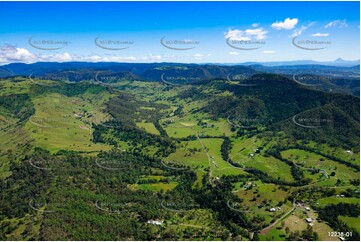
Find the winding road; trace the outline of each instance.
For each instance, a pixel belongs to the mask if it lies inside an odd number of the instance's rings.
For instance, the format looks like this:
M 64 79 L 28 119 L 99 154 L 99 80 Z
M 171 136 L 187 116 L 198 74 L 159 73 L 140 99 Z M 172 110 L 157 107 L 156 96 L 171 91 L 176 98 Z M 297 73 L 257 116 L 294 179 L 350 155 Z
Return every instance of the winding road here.
M 286 217 L 296 209 L 296 205 L 295 201 L 296 201 L 294 198 L 293 202 L 293 206 L 291 210 L 286 213 L 270 225 L 264 228 L 260 231 L 261 236 L 262 235 L 266 234 L 269 230 L 273 228 L 275 225 Z
M 185 125 L 179 126 L 172 125 L 168 125 L 168 126 L 176 128 L 187 128 L 192 130 L 195 131 L 197 139 L 201 145 L 207 157 L 209 164 L 209 182 L 213 187 L 213 183 L 212 176 L 213 178 L 212 171 L 212 163 L 211 158 L 207 150 L 207 149 L 203 143 L 199 135 L 198 131 L 197 131 L 191 127 Z

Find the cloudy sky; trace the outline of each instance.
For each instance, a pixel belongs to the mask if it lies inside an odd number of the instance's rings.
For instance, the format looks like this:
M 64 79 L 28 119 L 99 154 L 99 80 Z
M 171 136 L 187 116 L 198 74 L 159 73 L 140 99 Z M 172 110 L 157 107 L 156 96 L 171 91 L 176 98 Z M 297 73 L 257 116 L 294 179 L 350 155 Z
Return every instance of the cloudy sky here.
M 255 61 L 272 61 L 305 60 L 330 61 L 339 58 L 350 60 L 358 60 L 360 53 L 360 21 L 359 2 L 152 2 L 31 2 L 0 2 L 0 64 L 19 62 L 30 63 L 42 61 L 76 61 L 153 62 L 236 63 Z

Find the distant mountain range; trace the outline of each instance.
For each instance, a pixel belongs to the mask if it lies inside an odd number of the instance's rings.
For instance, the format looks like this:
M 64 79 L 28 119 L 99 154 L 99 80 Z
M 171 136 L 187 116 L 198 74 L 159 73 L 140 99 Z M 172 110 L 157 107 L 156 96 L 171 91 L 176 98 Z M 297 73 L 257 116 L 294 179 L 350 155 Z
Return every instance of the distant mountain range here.
M 360 69 L 359 63 L 355 61 L 347 61 L 340 59 L 330 62 L 302 61 L 274 62 L 267 62 L 263 63 L 249 62 L 236 65 L 214 64 L 195 64 L 173 63 L 127 63 L 105 62 L 92 63 L 86 62 L 65 62 L 61 63 L 53 62 L 40 62 L 31 64 L 17 63 L 8 64 L 0 67 L 0 78 L 4 78 L 14 76 L 22 76 L 52 80 L 60 80 L 74 82 L 88 81 L 106 83 L 114 83 L 124 81 L 124 80 L 152 81 L 176 84 L 196 83 L 216 79 L 222 79 L 228 81 L 241 82 L 251 77 L 256 74 L 265 73 L 279 74 L 293 80 L 302 78 L 303 80 L 307 79 L 307 83 L 302 83 L 311 88 L 326 91 L 332 91 L 351 94 L 359 96 L 360 91 L 359 87 Z
M 59 71 L 90 68 L 91 69 L 118 71 L 128 71 L 138 75 L 140 75 L 148 70 L 154 69 L 158 69 L 161 67 L 171 67 L 178 66 L 194 68 L 196 67 L 223 66 L 237 66 L 250 67 L 254 69 L 265 70 L 263 67 L 279 67 L 279 69 L 288 69 L 291 67 L 295 67 L 292 69 L 298 69 L 301 65 L 303 70 L 304 69 L 326 68 L 323 66 L 332 67 L 351 67 L 355 71 L 359 70 L 360 60 L 352 61 L 344 60 L 339 58 L 334 61 L 325 62 L 321 62 L 310 60 L 282 61 L 276 62 L 247 62 L 235 64 L 216 63 L 200 64 L 170 63 L 129 63 L 107 62 L 99 62 L 95 63 L 89 62 L 39 62 L 30 64 L 20 63 L 13 63 L 1 66 L 0 67 L 0 77 L 18 75 L 25 75 L 36 74 L 40 75 L 46 73 Z
M 339 59 L 332 61 L 321 62 L 312 60 L 305 60 L 285 61 L 265 62 L 248 62 L 240 63 L 238 64 L 245 65 L 254 65 L 273 66 L 280 66 L 301 65 L 319 65 L 336 66 L 349 67 L 353 66 L 360 65 L 360 60 L 345 60 L 341 58 L 337 58 Z

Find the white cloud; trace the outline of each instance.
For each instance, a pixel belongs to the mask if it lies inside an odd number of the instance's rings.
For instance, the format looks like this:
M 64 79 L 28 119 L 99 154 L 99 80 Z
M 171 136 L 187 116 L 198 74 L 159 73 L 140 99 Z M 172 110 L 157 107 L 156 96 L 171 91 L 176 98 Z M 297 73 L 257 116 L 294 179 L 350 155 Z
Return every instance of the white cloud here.
M 341 27 L 346 27 L 348 26 L 346 21 L 345 19 L 343 20 L 335 20 L 331 22 L 329 22 L 326 26 L 325 24 L 324 28 L 336 27 L 343 28 Z
M 247 36 L 244 36 L 244 31 L 235 29 L 236 30 L 229 29 L 227 33 L 225 33 L 225 37 L 226 39 L 231 38 L 233 40 L 241 40 L 239 41 L 243 40 L 246 41 L 251 40 L 251 38 Z
M 288 36 L 291 37 L 297 37 L 301 35 L 304 31 L 316 23 L 314 22 L 309 23 L 307 26 L 300 26 L 302 27 L 295 29 L 292 34 L 293 35 Z
M 151 54 L 146 57 L 141 57 L 142 60 L 146 60 L 155 61 L 162 59 L 162 56 L 158 55 L 153 55 Z
M 288 30 L 292 29 L 297 25 L 298 21 L 298 19 L 297 18 L 289 19 L 291 18 L 286 18 L 283 22 L 281 21 L 279 22 L 277 21 L 271 25 L 271 27 L 277 30 L 281 30 L 282 29 Z
M 81 56 L 68 53 L 46 54 L 35 54 L 24 48 L 18 48 L 14 46 L 10 45 L 6 45 L 0 48 L 0 64 L 5 64 L 17 62 L 25 63 L 44 62 L 60 62 L 77 61 L 100 62 L 128 62 L 135 61 L 138 59 L 133 56 L 104 56 L 104 57 L 97 55 Z M 153 61 L 161 59 L 161 56 L 150 55 L 144 59 Z
M 64 53 L 62 54 L 44 55 L 39 55 L 38 57 L 39 61 L 45 61 L 54 62 L 54 61 L 58 62 L 62 62 L 71 61 L 78 58 L 77 57 L 77 56 L 72 55 L 68 53 Z
M 38 57 L 26 49 L 24 48 L 18 48 L 14 46 L 10 45 L 6 45 L 0 48 L 0 63 L 22 62 L 26 63 L 30 63 L 35 62 L 37 58 Z
M 233 40 L 246 41 L 253 40 L 251 39 L 261 40 L 266 39 L 268 31 L 267 31 L 262 28 L 258 28 L 256 29 L 252 29 L 240 30 L 234 29 L 236 30 L 229 29 L 228 32 L 224 33 L 225 38 L 227 39 L 229 38 Z
M 299 28 L 294 30 L 294 31 L 290 37 L 295 37 L 300 36 L 303 32 L 303 31 L 307 29 L 307 27 L 305 26 L 303 26 Z
M 316 33 L 311 35 L 314 37 L 326 37 L 330 35 L 327 33 Z
M 252 36 L 256 38 L 257 40 L 261 40 L 266 39 L 267 36 L 265 35 L 269 32 L 262 29 L 263 28 L 259 28 L 257 29 L 248 29 L 245 31 L 246 35 Z
M 88 59 L 89 62 L 97 62 L 102 60 L 102 57 L 97 55 L 92 55 L 94 56 L 89 56 Z
M 193 56 L 195 60 L 200 60 L 205 56 L 202 54 L 196 53 L 198 54 L 194 54 Z
M 259 23 L 253 23 L 252 26 L 253 27 L 255 28 L 259 26 Z
M 96 55 L 80 56 L 67 53 L 62 53 L 64 54 L 44 55 L 39 55 L 37 60 L 35 61 L 54 62 L 59 62 L 76 61 L 97 62 L 128 62 L 135 61 L 138 59 L 133 56 L 102 56 Z
M 133 56 L 124 56 L 126 57 L 120 56 L 113 56 L 109 57 L 102 57 L 99 59 L 98 57 L 98 62 L 123 62 L 136 61 L 137 59 Z M 93 56 L 88 56 L 90 57 L 86 57 L 86 59 L 90 60 L 94 59 Z M 83 57 L 82 59 L 84 59 Z
M 229 52 L 230 55 L 239 55 L 239 52 Z
M 277 52 L 275 51 L 267 50 L 263 50 L 265 51 L 261 51 L 265 54 L 273 54 Z

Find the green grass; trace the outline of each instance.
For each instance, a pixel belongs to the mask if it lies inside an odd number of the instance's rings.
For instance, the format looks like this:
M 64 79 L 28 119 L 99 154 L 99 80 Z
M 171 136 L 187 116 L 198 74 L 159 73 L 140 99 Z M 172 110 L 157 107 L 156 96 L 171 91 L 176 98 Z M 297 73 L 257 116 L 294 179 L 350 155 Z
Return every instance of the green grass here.
M 234 161 L 242 160 L 243 159 L 247 157 L 251 154 L 258 148 L 262 145 L 263 141 L 260 139 L 255 138 L 257 137 L 254 137 L 250 138 L 243 138 L 231 139 L 232 141 L 232 148 L 230 152 L 230 158 Z
M 182 141 L 178 147 L 177 148 L 176 152 L 169 155 L 165 160 L 168 161 L 173 161 L 177 163 L 190 166 L 196 168 L 204 168 L 209 166 L 208 164 L 208 160 L 205 153 L 204 152 L 201 145 L 198 140 L 194 140 L 190 141 Z
M 10 169 L 10 161 L 13 162 L 18 158 L 20 158 L 23 154 L 27 154 L 32 151 L 27 149 L 29 144 L 31 148 L 32 141 L 30 136 L 26 130 L 20 126 L 13 126 L 8 129 L 0 130 L 0 148 L 1 146 L 0 153 L 0 180 L 8 177 L 13 173 Z
M 85 105 L 83 100 L 79 98 L 72 98 L 57 94 L 49 94 L 33 100 L 36 111 L 34 116 L 29 119 L 25 126 L 32 138 L 34 138 L 36 146 L 46 149 L 52 152 L 56 152 L 62 149 L 66 150 L 85 151 L 93 151 L 108 150 L 112 147 L 105 145 L 92 143 L 92 129 L 90 124 L 91 118 L 87 119 L 83 107 Z
M 305 214 L 299 209 L 297 209 L 284 219 L 283 218 L 284 227 L 280 221 L 277 225 L 266 234 L 264 235 L 260 235 L 260 240 L 284 240 L 286 239 L 283 237 L 276 238 L 278 236 L 286 234 L 286 228 L 289 228 L 290 232 L 300 231 L 300 232 L 306 229 L 308 224 L 305 220 L 308 217 L 316 218 L 318 216 L 313 213 L 309 214 Z M 329 232 L 334 230 L 326 224 L 321 222 L 315 221 L 314 220 L 312 228 L 314 232 L 317 232 L 320 241 L 339 241 L 338 237 L 330 237 L 328 233 Z
M 189 166 L 196 171 L 197 176 L 197 180 L 196 184 L 201 185 L 202 178 L 206 170 L 209 166 L 208 160 L 206 155 L 202 148 L 202 147 L 198 140 L 192 141 L 182 141 L 177 147 L 176 152 L 171 154 L 165 159 L 165 163 L 171 161 L 178 164 Z
M 276 179 L 281 179 L 287 181 L 294 181 L 291 172 L 291 167 L 285 163 L 273 157 L 265 157 L 263 151 L 251 158 L 249 154 L 254 154 L 255 150 L 263 146 L 267 147 L 279 142 L 289 142 L 286 138 L 274 138 L 266 139 L 254 137 L 249 138 L 243 137 L 236 138 L 227 120 L 221 118 L 214 120 L 210 118 L 208 114 L 194 111 L 206 106 L 212 98 L 193 100 L 189 98 L 182 100 L 175 96 L 191 87 L 185 86 L 170 87 L 161 83 L 154 83 L 131 81 L 125 81 L 114 85 L 114 89 L 119 89 L 134 94 L 137 99 L 166 105 L 163 118 L 159 121 L 170 137 L 179 138 L 194 136 L 198 132 L 204 145 L 209 153 L 210 161 L 198 140 L 186 141 L 175 141 L 177 148 L 174 153 L 165 158 L 164 163 L 173 162 L 191 167 L 198 177 L 194 185 L 200 185 L 203 177 L 210 169 L 213 178 L 228 175 L 247 174 L 243 170 L 232 167 L 221 157 L 222 136 L 230 137 L 233 145 L 230 154 L 231 159 L 247 167 L 253 167 L 265 172 Z M 111 146 L 93 143 L 91 123 L 99 124 L 112 118 L 107 112 L 105 103 L 115 95 L 104 91 L 100 94 L 85 93 L 75 97 L 68 97 L 57 94 L 48 94 L 32 99 L 36 112 L 33 118 L 26 123 L 25 127 L 18 127 L 7 130 L 0 130 L 0 146 L 23 154 L 25 144 L 29 144 L 47 149 L 53 153 L 61 149 L 80 151 L 97 152 L 101 150 L 109 150 Z M 233 194 L 243 199 L 242 208 L 253 212 L 245 215 L 250 219 L 260 216 L 265 220 L 264 225 L 268 225 L 274 220 L 281 216 L 292 208 L 291 202 L 287 200 L 290 190 L 284 191 L 276 184 L 267 184 L 257 180 L 249 184 L 253 178 L 245 183 L 239 181 L 234 183 Z M 327 170 L 329 174 L 334 171 L 336 175 L 327 180 L 312 185 L 316 186 L 334 186 L 337 179 L 342 180 L 344 186 L 349 185 L 349 180 L 359 178 L 359 173 L 343 165 L 316 154 L 300 150 L 293 149 L 281 152 L 283 157 L 303 164 L 305 168 L 321 168 Z M 212 211 L 201 209 L 193 209 L 184 213 L 172 213 L 164 218 L 166 229 L 171 228 L 178 232 L 190 228 L 221 229 L 222 225 L 214 218 Z M 170 182 L 160 182 L 160 179 L 166 178 L 168 173 L 160 169 L 150 168 L 151 173 L 156 175 L 142 175 L 133 180 L 135 184 L 129 184 L 128 188 L 135 190 L 151 191 L 152 193 L 172 190 L 178 185 L 176 177 L 168 177 Z M 299 209 L 284 219 L 285 225 L 282 229 L 276 229 L 279 223 L 265 235 L 259 236 L 264 240 L 284 240 L 285 227 L 289 227 L 293 231 L 306 229 L 307 224 L 304 220 L 306 216 Z M 359 154 L 355 152 L 351 157 L 341 148 L 332 148 L 326 145 L 318 145 L 311 143 L 307 145 L 323 152 L 357 164 L 359 163 Z M 0 94 L 25 93 L 29 92 L 30 82 L 25 80 L 21 82 L 5 82 L 0 84 Z M 18 240 L 22 238 L 25 227 L 33 222 L 29 219 L 22 221 L 15 217 L 11 222 L 16 229 L 8 239 Z M 328 197 L 317 200 L 321 206 L 343 202 L 359 204 L 359 198 Z M 0 155 L 0 180 L 11 175 L 9 159 L 2 149 Z M 332 230 L 327 224 L 316 222 L 314 226 L 314 231 L 318 232 L 322 240 L 335 239 L 328 237 L 327 232 Z M 159 131 L 155 127 L 153 123 L 137 121 L 136 125 L 147 132 L 159 135 Z M 86 189 L 72 191 L 76 195 L 71 201 L 79 201 L 76 196 L 85 197 L 87 202 L 95 199 L 94 195 Z M 10 118 L 0 110 L 0 129 L 10 124 L 15 124 L 17 120 Z M 339 218 L 351 227 L 359 230 L 360 219 L 341 216 Z M 234 94 L 227 92 L 220 92 L 216 93 L 210 88 L 201 92 L 214 96 L 228 96 Z M 114 139 L 122 150 L 132 149 L 127 142 Z M 147 155 L 152 156 L 156 150 L 152 145 L 142 150 Z M 267 210 L 271 207 L 277 207 L 279 202 L 285 202 L 280 209 L 273 213 Z M 141 179 L 157 179 L 156 183 L 141 184 Z M 306 170 L 305 175 L 316 181 L 320 174 L 312 175 Z M 175 117 L 174 113 L 178 107 L 183 107 L 182 114 Z M 34 230 L 39 232 L 42 224 L 36 221 Z M 261 208 L 257 206 L 265 201 L 267 205 Z M 110 133 L 103 134 L 107 138 L 113 138 Z M 141 107 L 139 109 L 152 110 L 155 108 Z M 219 138 L 202 138 L 202 136 L 213 136 Z M 337 189 L 338 194 L 342 194 L 342 189 Z M 170 125 L 165 125 L 165 121 L 171 121 Z M 245 189 L 244 185 L 249 185 L 251 189 Z M 71 192 L 63 190 L 64 194 Z
M 285 233 L 281 230 L 279 230 L 275 228 L 273 229 L 272 229 L 265 235 L 260 235 L 260 240 L 273 241 L 280 241 L 285 240 L 285 238 L 280 236 L 285 235 Z
M 224 119 L 220 119 L 216 121 L 211 120 L 207 119 L 204 119 L 203 122 L 206 123 L 204 126 L 196 126 L 195 129 L 196 130 L 203 135 L 212 136 L 232 136 L 233 134 L 231 131 L 231 127 L 229 123 L 225 120 Z
M 190 114 L 180 118 L 177 116 L 171 117 L 161 120 L 162 125 L 167 121 L 172 122 L 164 127 L 170 137 L 179 138 L 186 137 L 191 135 L 195 135 L 197 131 L 200 135 L 207 136 L 232 136 L 234 132 L 231 132 L 231 125 L 224 119 L 212 120 L 208 118 L 206 114 L 202 113 L 195 114 Z M 198 122 L 202 122 L 202 126 L 200 123 Z
M 265 172 L 269 175 L 277 179 L 279 179 L 291 182 L 294 181 L 294 180 L 291 174 L 291 167 L 285 163 L 273 157 L 265 157 L 256 155 L 255 157 L 250 159 L 243 163 L 247 167 L 252 167 L 261 170 Z
M 324 207 L 329 204 L 347 203 L 359 204 L 361 199 L 353 197 L 352 198 L 346 197 L 338 197 L 332 196 L 334 197 L 326 197 L 318 199 L 317 202 L 318 202 L 320 207 Z
M 30 88 L 32 84 L 29 79 L 22 77 L 16 77 L 13 79 L 17 81 L 1 81 L 0 84 L 0 95 L 20 94 L 24 93 L 28 93 Z
M 6 157 L 5 156 L 1 156 L 0 159 L 1 160 L 0 165 L 0 180 L 2 180 L 10 176 L 11 176 L 12 173 L 10 169 L 10 163 L 8 162 Z
M 317 232 L 320 241 L 340 241 L 338 237 L 333 236 L 329 236 L 329 232 L 334 231 L 328 224 L 324 223 L 317 223 L 319 222 L 315 223 L 313 227 L 312 227 L 314 232 Z
M 271 220 L 277 216 L 281 216 L 283 214 L 287 212 L 292 208 L 292 204 L 288 201 L 284 204 L 280 206 L 282 210 L 276 210 L 276 212 L 270 212 L 269 208 L 273 207 L 277 207 L 278 203 L 283 201 L 287 198 L 288 194 L 287 192 L 280 189 L 276 185 L 272 184 L 267 184 L 260 181 L 255 181 L 251 182 L 247 182 L 245 185 L 249 187 L 249 188 L 240 187 L 237 192 L 234 192 L 235 195 L 243 199 L 242 208 L 243 209 L 248 211 L 252 211 L 252 213 L 248 213 L 248 215 L 253 216 L 257 215 L 263 217 L 268 224 Z M 257 206 L 261 205 L 266 200 L 266 206 L 260 208 Z
M 349 181 L 352 179 L 359 179 L 359 174 L 355 170 L 346 166 L 335 161 L 330 160 L 320 155 L 310 152 L 302 150 L 296 149 L 286 150 L 281 152 L 282 157 L 287 159 L 293 161 L 298 164 L 303 165 L 304 168 L 313 168 L 322 169 L 326 171 L 329 176 L 333 172 L 335 172 L 335 176 L 330 176 L 328 181 L 323 182 L 319 185 L 325 185 L 329 186 L 334 185 L 339 178 L 343 183 L 342 185 L 350 185 Z M 310 177 L 314 180 L 318 180 L 323 175 L 318 174 L 312 175 L 308 172 L 306 172 L 306 177 Z
M 193 110 L 196 109 L 201 108 L 207 105 L 208 104 L 207 100 L 194 100 L 196 101 L 187 102 L 185 106 L 184 104 L 183 111 L 187 113 L 188 113 Z
M 301 231 L 306 229 L 307 227 L 307 221 L 306 223 L 305 218 L 306 216 L 299 210 L 294 210 L 296 211 L 292 214 L 288 216 L 283 220 L 285 225 L 283 228 L 284 230 L 287 226 L 290 230 L 291 231 Z M 277 226 L 280 226 L 280 223 L 278 223 Z
M 360 163 L 360 153 L 351 150 L 352 154 L 348 153 L 346 149 L 342 149 L 341 147 L 331 147 L 326 144 L 318 144 L 314 142 L 310 142 L 308 145 L 308 146 L 318 150 L 325 154 L 331 155 L 346 161 L 359 165 Z
M 223 227 L 214 217 L 214 216 L 210 210 L 202 209 L 191 209 L 181 213 L 177 213 L 173 212 L 171 217 L 169 220 L 165 220 L 164 222 L 167 229 L 170 228 L 175 230 L 178 232 L 183 231 L 188 228 L 211 230 L 214 232 L 218 230 L 221 231 Z M 183 239 L 186 240 L 186 238 Z
M 360 233 L 360 217 L 352 217 L 342 216 L 337 217 L 342 221 L 344 222 L 350 227 L 354 229 L 359 233 Z
M 148 178 L 152 179 L 155 179 L 159 181 L 161 179 L 166 178 L 166 176 L 156 175 L 144 175 L 140 176 L 140 179 L 150 179 Z M 168 177 L 169 179 L 173 179 L 175 177 Z
M 153 123 L 139 122 L 135 124 L 140 128 L 144 129 L 145 131 L 149 133 L 158 135 L 160 134 L 158 130 L 156 128 Z
M 172 182 L 168 183 L 163 183 L 145 184 L 133 184 L 132 183 L 131 188 L 138 190 L 137 189 L 148 191 L 162 191 L 160 190 L 166 191 L 174 189 L 177 185 L 179 183 L 175 182 Z
M 242 170 L 233 167 L 228 163 L 222 159 L 221 152 L 221 146 L 223 142 L 223 139 L 219 138 L 201 138 L 202 141 L 204 145 L 207 149 L 210 157 L 211 159 L 211 163 L 212 175 L 217 177 L 221 177 L 223 175 L 232 175 L 242 174 L 246 173 Z
M 190 136 L 194 136 L 196 133 L 196 131 L 192 129 L 191 130 L 191 126 L 185 126 L 178 121 L 177 122 L 173 122 L 169 125 L 165 126 L 165 127 L 163 126 L 164 129 L 170 137 L 177 138 L 182 138 Z M 166 120 L 175 120 L 175 118 L 167 118 Z M 166 121 L 165 120 L 161 120 L 164 121 Z
M 231 166 L 225 161 L 222 158 L 220 150 L 224 139 L 218 138 L 201 138 L 204 145 L 208 151 L 210 158 L 210 162 L 202 146 L 198 140 L 188 141 L 182 141 L 178 146 L 176 152 L 168 156 L 165 160 L 165 162 L 170 161 L 180 164 L 189 166 L 196 171 L 197 177 L 197 184 L 201 184 L 202 177 L 206 172 L 206 170 L 210 168 L 212 171 L 212 178 L 219 177 L 223 175 L 235 175 L 245 173 L 243 170 L 238 169 Z
M 261 170 L 265 172 L 269 175 L 277 179 L 279 178 L 288 181 L 294 181 L 294 180 L 291 174 L 291 167 L 285 163 L 273 157 L 265 157 L 259 154 L 256 154 L 255 153 L 255 150 L 260 148 L 263 145 L 264 141 L 255 137 L 247 138 L 248 139 L 242 138 L 232 139 L 232 148 L 229 155 L 232 160 L 247 167 L 252 167 Z M 226 168 L 232 173 L 222 173 L 225 174 L 239 174 L 239 169 L 237 173 L 235 168 Z M 220 146 L 215 147 L 211 147 L 209 151 L 220 151 Z M 221 160 L 220 163 L 221 169 L 228 166 L 224 165 L 223 160 Z M 256 155 L 252 158 L 249 156 L 254 153 Z M 216 155 L 220 155 L 220 153 L 215 153 Z M 215 170 L 216 175 L 218 170 Z

